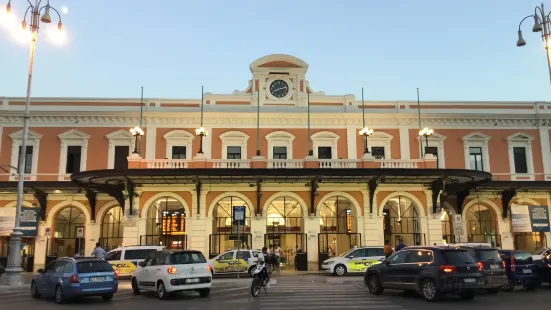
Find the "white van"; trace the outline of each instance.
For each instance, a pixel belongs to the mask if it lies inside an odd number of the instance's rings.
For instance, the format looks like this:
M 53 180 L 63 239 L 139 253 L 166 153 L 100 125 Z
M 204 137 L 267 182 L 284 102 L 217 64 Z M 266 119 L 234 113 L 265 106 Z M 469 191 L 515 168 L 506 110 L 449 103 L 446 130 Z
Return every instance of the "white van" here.
M 156 251 L 160 251 L 164 249 L 164 246 L 150 246 L 141 245 L 137 246 L 123 246 L 115 249 L 107 253 L 104 259 L 110 263 L 114 269 L 119 271 L 121 277 L 129 276 L 133 275 L 134 272 L 138 263 L 144 260 L 151 252 Z

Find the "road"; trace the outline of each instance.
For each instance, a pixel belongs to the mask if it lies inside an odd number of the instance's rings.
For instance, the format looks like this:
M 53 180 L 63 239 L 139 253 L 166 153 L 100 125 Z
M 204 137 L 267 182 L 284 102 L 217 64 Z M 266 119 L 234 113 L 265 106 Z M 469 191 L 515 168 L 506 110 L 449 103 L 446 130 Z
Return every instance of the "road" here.
M 180 294 L 169 300 L 163 301 L 157 300 L 153 294 L 145 293 L 140 296 L 133 296 L 128 283 L 122 282 L 119 291 L 111 302 L 105 303 L 99 298 L 90 298 L 61 306 L 57 305 L 54 301 L 45 299 L 35 300 L 31 298 L 28 289 L 1 290 L 0 295 L 0 308 L 24 310 L 46 310 L 74 306 L 79 308 L 102 309 L 108 310 L 123 307 L 135 310 L 146 310 L 155 309 L 162 305 L 163 310 L 182 309 L 182 305 L 188 310 L 244 310 L 253 309 L 257 310 L 290 309 L 302 310 L 319 309 L 323 310 L 376 309 L 403 310 L 439 310 L 443 308 L 450 310 L 470 308 L 469 310 L 496 308 L 503 310 L 513 309 L 517 310 L 527 307 L 545 309 L 551 304 L 551 287 L 543 287 L 533 292 L 520 290 L 510 293 L 501 293 L 497 296 L 482 294 L 477 296 L 475 300 L 465 301 L 453 296 L 448 296 L 444 301 L 437 303 L 428 303 L 419 297 L 409 297 L 398 291 L 387 290 L 380 296 L 372 296 L 359 281 L 349 281 L 338 284 L 332 284 L 304 279 L 283 278 L 268 290 L 266 295 L 263 291 L 257 298 L 251 298 L 249 294 L 248 281 L 241 281 L 234 283 L 222 283 L 214 286 L 209 298 L 202 298 L 194 294 Z

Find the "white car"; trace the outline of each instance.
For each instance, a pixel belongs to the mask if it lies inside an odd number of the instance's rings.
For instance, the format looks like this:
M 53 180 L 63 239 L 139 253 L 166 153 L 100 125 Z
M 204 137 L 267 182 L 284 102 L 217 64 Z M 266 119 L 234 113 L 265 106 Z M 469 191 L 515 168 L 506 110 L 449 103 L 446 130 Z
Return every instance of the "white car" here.
M 207 262 L 212 270 L 213 274 L 228 274 L 240 272 L 243 273 L 247 272 L 248 274 L 252 276 L 252 271 L 256 263 L 258 255 L 262 254 L 262 250 L 254 250 L 240 249 L 239 251 L 235 250 L 229 250 L 215 257 Z
M 543 257 L 551 256 L 551 248 L 543 248 L 532 254 L 533 261 L 534 260 L 541 260 L 545 258 Z
M 383 246 L 373 246 L 371 247 L 360 247 L 354 248 L 336 257 L 331 257 L 323 262 L 321 268 L 324 272 L 333 274 L 338 276 L 342 276 L 348 273 L 363 273 L 372 265 L 381 263 L 385 259 Z
M 201 297 L 205 297 L 209 296 L 212 283 L 211 269 L 204 256 L 200 251 L 192 250 L 163 250 L 150 253 L 143 261 L 139 263 L 132 277 L 132 288 L 135 295 L 139 295 L 141 290 L 156 291 L 159 299 L 167 299 L 173 293 L 187 291 L 198 291 Z
M 119 277 L 131 277 L 137 267 L 138 263 L 144 260 L 151 252 L 163 250 L 166 247 L 162 246 L 122 246 L 111 251 L 107 253 L 104 259 L 112 265 L 113 269 L 119 271 L 120 274 Z

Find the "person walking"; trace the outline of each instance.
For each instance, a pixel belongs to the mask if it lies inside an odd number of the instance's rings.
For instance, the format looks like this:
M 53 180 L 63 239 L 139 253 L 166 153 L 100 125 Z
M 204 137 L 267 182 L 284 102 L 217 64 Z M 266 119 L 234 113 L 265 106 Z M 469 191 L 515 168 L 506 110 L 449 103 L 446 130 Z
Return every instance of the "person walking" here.
M 96 245 L 95 249 L 92 251 L 91 256 L 92 256 L 103 259 L 106 255 L 106 251 L 101 247 L 99 242 L 97 242 Z
M 390 245 L 388 239 L 385 243 L 384 250 L 384 254 L 386 259 L 388 259 L 394 252 L 393 248 Z
M 274 252 L 276 260 L 276 267 L 275 265 L 276 270 L 280 271 L 281 254 L 281 250 L 278 244 L 277 243 L 274 247 Z

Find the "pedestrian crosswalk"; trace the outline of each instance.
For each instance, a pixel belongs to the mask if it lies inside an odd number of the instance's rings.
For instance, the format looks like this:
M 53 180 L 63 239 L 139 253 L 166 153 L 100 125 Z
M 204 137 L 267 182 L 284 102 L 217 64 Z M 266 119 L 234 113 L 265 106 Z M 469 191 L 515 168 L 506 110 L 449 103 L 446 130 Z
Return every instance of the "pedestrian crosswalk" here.
M 229 303 L 234 303 L 236 310 L 245 303 L 254 304 L 256 309 L 264 310 L 281 309 L 285 308 L 290 309 L 302 310 L 317 309 L 337 309 L 341 310 L 352 309 L 379 309 L 402 310 L 407 309 L 402 306 L 395 304 L 381 296 L 373 296 L 364 288 L 360 285 L 354 284 L 341 284 L 337 285 L 317 282 L 308 283 L 300 282 L 294 283 L 282 282 L 270 287 L 267 292 L 261 291 L 258 297 L 254 298 L 244 295 L 249 295 L 249 291 L 243 293 L 242 296 L 226 296 L 225 301 Z

